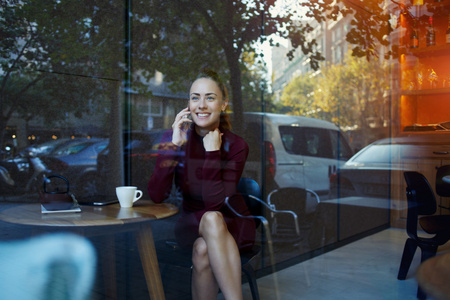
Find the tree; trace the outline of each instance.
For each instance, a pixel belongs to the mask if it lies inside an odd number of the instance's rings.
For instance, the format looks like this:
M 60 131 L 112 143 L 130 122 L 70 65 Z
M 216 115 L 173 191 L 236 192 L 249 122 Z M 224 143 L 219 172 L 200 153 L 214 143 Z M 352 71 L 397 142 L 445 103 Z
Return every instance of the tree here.
M 243 87 L 242 70 L 246 69 L 242 64 L 244 51 L 255 52 L 254 43 L 266 41 L 271 34 L 290 39 L 293 49 L 286 54 L 292 59 L 296 48 L 300 48 L 310 62 L 312 69 L 317 70 L 323 57 L 315 50 L 316 42 L 308 39 L 308 35 L 313 29 L 308 22 L 302 22 L 294 5 L 286 5 L 283 16 L 279 14 L 272 8 L 283 1 L 267 0 L 260 1 L 252 0 L 241 1 L 179 0 L 171 1 L 155 0 L 148 6 L 146 1 L 140 1 L 134 4 L 133 13 L 134 25 L 138 24 L 134 34 L 138 36 L 147 35 L 147 42 L 138 46 L 136 57 L 151 59 L 146 69 L 157 69 L 166 75 L 165 80 L 172 83 L 174 90 L 187 90 L 187 82 L 192 79 L 201 67 L 208 66 L 225 75 L 230 84 L 235 122 L 240 125 L 243 108 L 243 100 L 242 93 Z M 326 19 L 335 20 L 340 16 L 353 15 L 352 26 L 345 39 L 353 45 L 352 54 L 358 57 L 365 57 L 369 60 L 378 56 L 377 49 L 379 45 L 390 47 L 388 36 L 394 28 L 391 24 L 391 17 L 385 1 L 379 0 L 366 1 L 352 0 L 325 1 L 317 0 L 301 1 L 301 4 L 306 10 L 306 17 L 315 19 L 320 23 Z M 393 4 L 406 11 L 408 7 L 391 0 Z M 391 51 L 386 51 L 387 56 L 392 55 Z
M 374 57 L 378 56 L 377 50 L 379 45 L 389 47 L 389 42 L 388 35 L 395 29 L 391 25 L 391 18 L 390 11 L 386 9 L 389 2 L 382 0 L 372 0 L 368 1 L 356 0 L 341 0 L 333 1 L 309 0 L 301 3 L 307 10 L 306 16 L 315 19 L 319 22 L 327 20 L 336 20 L 341 16 L 352 15 L 351 28 L 346 36 L 346 40 L 353 45 L 352 51 L 352 55 L 359 57 L 365 57 L 369 60 Z M 390 1 L 403 9 L 402 5 L 393 0 Z M 386 51 L 386 58 L 394 53 Z M 405 6 L 404 9 L 409 10 Z
M 258 57 L 256 53 L 244 51 L 241 61 L 242 61 L 242 92 L 243 110 L 253 112 L 261 111 L 264 105 L 266 111 L 271 107 L 272 99 L 267 92 L 266 79 L 263 78 L 263 74 L 267 73 L 265 66 L 261 63 L 257 63 L 256 61 Z M 262 97 L 264 97 L 264 103 L 262 103 Z
M 319 78 L 314 96 L 315 103 L 319 109 L 321 118 L 328 120 L 343 127 L 356 125 L 357 127 L 362 129 L 369 128 L 369 120 L 376 120 L 378 126 L 383 123 L 384 96 L 385 92 L 389 89 L 388 70 L 385 65 L 374 59 L 368 61 L 364 58 L 360 58 L 353 56 L 348 53 L 342 64 L 332 65 L 322 68 L 322 76 Z
M 148 79 L 158 70 L 165 74 L 165 82 L 171 82 L 174 91 L 187 90 L 187 81 L 192 79 L 201 67 L 208 66 L 220 72 L 230 83 L 235 122 L 240 125 L 243 108 L 243 91 L 251 88 L 253 94 L 265 83 L 254 84 L 246 78 L 248 65 L 244 65 L 244 53 L 255 53 L 255 61 L 259 60 L 253 45 L 267 40 L 271 34 L 290 39 L 294 49 L 300 47 L 309 60 L 313 69 L 317 69 L 322 56 L 315 49 L 315 40 L 308 40 L 307 36 L 313 29 L 308 22 L 300 22 L 295 7 L 287 7 L 281 15 L 272 9 L 281 1 L 269 0 L 258 1 L 254 0 L 237 1 L 201 0 L 147 1 L 143 0 L 117 1 L 82 0 L 62 1 L 23 0 L 25 1 L 2 1 L 0 24 L 1 83 L 0 88 L 0 125 L 3 130 L 16 100 L 28 88 L 52 74 L 67 74 L 59 79 L 61 86 L 53 86 L 52 95 L 67 84 L 73 84 L 74 76 L 117 82 L 114 86 L 121 88 L 123 78 L 128 79 L 130 74 L 140 74 Z M 385 45 L 387 41 L 384 36 L 390 32 L 388 15 L 383 6 L 384 1 L 325 1 L 311 0 L 302 3 L 307 9 L 307 16 L 322 22 L 325 18 L 337 18 L 340 13 L 345 14 L 355 12 L 354 26 L 347 36 L 348 41 L 355 44 L 354 55 L 374 55 L 373 46 L 375 41 Z M 137 76 L 131 78 L 131 82 L 126 81 L 127 88 L 143 93 L 149 93 L 144 81 Z M 86 99 L 112 93 L 100 83 L 93 91 L 83 90 Z M 15 89 L 13 94 L 6 94 L 6 87 L 12 77 L 21 78 L 22 86 Z M 79 97 L 71 97 L 79 102 L 72 107 L 77 110 L 85 105 Z M 46 98 L 57 105 L 61 99 Z M 292 58 L 293 50 L 287 55 Z M 48 89 L 52 84 L 44 84 Z
M 192 79 L 201 67 L 208 66 L 225 75 L 231 87 L 232 102 L 234 121 L 238 128 L 242 121 L 243 105 L 242 70 L 246 69 L 242 65 L 243 51 L 254 52 L 254 43 L 263 41 L 270 35 L 275 33 L 282 37 L 291 37 L 294 48 L 301 47 L 304 54 L 309 57 L 314 68 L 318 68 L 318 62 L 322 57 L 314 51 L 315 41 L 308 41 L 304 36 L 313 29 L 306 23 L 295 23 L 293 17 L 294 11 L 286 11 L 282 17 L 271 12 L 271 8 L 275 5 L 276 1 L 258 1 L 254 0 L 242 1 L 179 0 L 173 1 L 155 0 L 150 7 L 146 5 L 147 1 L 140 1 L 133 6 L 133 18 L 137 27 L 134 30 L 134 35 L 146 35 L 149 39 L 144 45 L 140 44 L 136 50 L 139 54 L 151 59 L 148 64 L 153 67 L 139 66 L 148 69 L 156 69 L 165 74 L 165 80 L 172 83 L 172 87 L 176 90 L 187 89 L 186 82 Z M 146 53 L 138 49 L 147 49 Z
M 309 115 L 313 114 L 317 111 L 318 107 L 315 105 L 313 95 L 316 88 L 316 81 L 311 74 L 304 74 L 296 77 L 291 81 L 288 84 L 283 90 L 280 101 L 283 107 L 283 111 L 288 114 L 297 115 Z
M 373 58 L 382 58 L 378 50 L 384 48 L 384 58 L 398 58 L 400 49 L 398 45 L 390 45 L 389 35 L 399 26 L 405 26 L 408 31 L 413 27 L 413 22 L 417 21 L 417 27 L 425 27 L 428 23 L 427 15 L 423 15 L 420 19 L 415 19 L 412 13 L 415 1 L 383 0 L 371 0 L 367 1 L 361 0 L 308 0 L 302 1 L 301 5 L 306 9 L 306 17 L 315 19 L 319 22 L 327 20 L 336 20 L 341 16 L 352 15 L 351 27 L 346 35 L 346 39 L 352 46 L 352 55 L 358 57 L 366 57 L 367 61 Z M 444 7 L 437 1 L 424 1 L 423 9 L 436 16 L 446 16 L 450 13 L 449 9 Z M 394 9 L 405 18 L 405 22 L 401 25 L 397 20 L 398 16 L 391 14 Z
M 100 15 L 93 2 L 79 1 L 47 1 L 29 0 L 27 1 L 2 1 L 0 24 L 0 92 L 0 144 L 2 144 L 3 133 L 9 120 L 14 113 L 24 120 L 40 117 L 48 124 L 65 118 L 67 112 L 79 117 L 89 110 L 89 101 L 103 95 L 106 87 L 105 80 L 121 81 L 121 77 L 114 74 L 122 74 L 119 62 L 122 58 L 123 38 L 111 38 L 113 31 L 104 23 L 99 27 L 96 22 Z M 111 42 L 102 46 L 107 39 Z

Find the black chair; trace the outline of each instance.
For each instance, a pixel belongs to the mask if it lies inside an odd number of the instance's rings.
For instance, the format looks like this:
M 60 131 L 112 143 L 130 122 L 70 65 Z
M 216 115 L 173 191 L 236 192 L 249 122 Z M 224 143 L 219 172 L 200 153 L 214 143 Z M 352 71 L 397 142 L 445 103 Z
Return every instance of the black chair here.
M 278 218 L 276 214 L 271 214 L 271 223 L 272 237 L 275 242 L 279 242 L 290 243 L 294 245 L 298 245 L 302 239 L 300 232 L 301 229 L 306 230 L 311 229 L 316 213 L 316 208 L 320 202 L 320 198 L 313 190 L 296 187 L 285 187 L 276 189 L 270 192 L 267 197 L 267 204 L 273 209 L 277 211 L 284 211 L 292 216 L 293 219 L 285 218 Z
M 398 274 L 398 280 L 405 280 L 415 253 L 418 246 L 421 250 L 421 262 L 436 255 L 438 246 L 445 244 L 450 238 L 450 215 L 435 215 L 437 208 L 435 196 L 427 180 L 422 174 L 412 171 L 404 172 L 404 176 L 407 184 L 406 192 L 408 205 L 407 220 L 406 230 L 409 237 L 405 243 L 404 249 Z M 434 235 L 431 237 L 424 237 L 418 236 L 418 224 L 426 233 Z M 426 296 L 419 286 L 417 296 L 420 299 L 425 299 Z
M 163 264 L 162 272 L 163 278 L 168 267 L 172 266 L 192 269 L 192 252 L 193 251 L 181 248 L 175 240 L 156 242 L 156 248 L 159 262 Z M 259 199 L 261 196 L 261 191 L 259 186 L 254 180 L 247 178 L 241 178 L 238 185 L 238 191 L 244 198 L 248 206 L 251 213 L 254 214 L 258 224 L 267 223 L 267 221 L 262 217 L 264 213 L 263 202 Z M 248 281 L 252 295 L 253 300 L 260 300 L 256 280 L 256 276 L 253 265 L 257 262 L 259 256 L 261 256 L 264 242 L 260 244 L 255 244 L 251 250 L 243 253 L 241 253 L 241 259 L 242 271 Z M 238 215 L 234 210 L 231 204 L 237 195 L 225 199 L 226 204 L 230 209 Z
M 252 214 L 251 218 L 256 217 L 256 226 L 257 230 L 262 220 L 257 217 L 259 216 L 263 216 L 264 212 L 263 206 L 256 199 L 260 199 L 262 194 L 258 183 L 252 179 L 248 178 L 242 177 L 239 182 L 237 189 L 244 198 L 251 214 Z M 241 259 L 242 271 L 245 275 L 250 287 L 251 293 L 254 300 L 260 299 L 256 280 L 256 276 L 253 265 L 262 252 L 264 241 L 259 245 L 255 244 L 251 250 L 243 253 L 241 253 Z M 238 216 L 245 218 L 247 217 L 239 214 L 233 209 L 232 204 L 233 198 L 239 195 L 234 195 L 225 199 L 226 205 Z
M 261 230 L 262 236 L 260 243 L 255 243 L 252 252 L 241 254 L 242 269 L 248 280 L 252 294 L 253 299 L 259 299 L 259 294 L 256 279 L 256 275 L 252 263 L 256 261 L 260 256 L 264 259 L 264 248 L 267 244 L 272 267 L 275 268 L 275 263 L 273 255 L 273 246 L 269 223 L 265 217 L 266 210 L 272 214 L 281 214 L 296 215 L 291 211 L 280 211 L 272 208 L 268 204 L 261 200 L 261 191 L 257 182 L 249 178 L 241 178 L 238 186 L 238 190 L 240 194 L 236 194 L 225 199 L 225 202 L 229 209 L 240 218 L 251 218 L 255 219 L 257 232 Z M 250 211 L 251 215 L 247 216 L 242 215 L 235 211 L 232 204 L 235 197 L 240 197 L 241 194 L 243 196 Z M 277 279 L 274 277 L 275 288 L 278 289 L 277 283 Z
M 450 165 L 446 165 L 439 167 L 436 173 L 436 192 L 439 196 L 446 197 L 450 197 Z M 440 206 L 441 208 L 450 209 L 449 207 L 446 207 Z

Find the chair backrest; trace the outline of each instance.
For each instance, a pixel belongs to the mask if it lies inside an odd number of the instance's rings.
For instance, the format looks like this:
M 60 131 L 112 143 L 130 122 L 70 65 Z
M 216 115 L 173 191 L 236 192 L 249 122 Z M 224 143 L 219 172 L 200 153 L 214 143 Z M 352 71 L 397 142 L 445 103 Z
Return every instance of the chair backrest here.
M 415 209 L 418 215 L 431 215 L 435 213 L 437 208 L 436 200 L 433 191 L 430 186 L 426 178 L 420 173 L 413 171 L 408 171 L 403 173 L 407 184 L 407 191 L 408 209 Z
M 438 168 L 436 175 L 436 192 L 439 196 L 446 197 L 450 197 L 450 165 L 446 165 Z
M 264 208 L 262 204 L 258 201 L 256 201 L 248 196 L 250 195 L 259 199 L 261 199 L 262 194 L 258 183 L 254 180 L 250 178 L 242 177 L 239 182 L 237 189 L 239 193 L 243 196 L 247 206 L 250 212 L 253 216 L 264 216 Z
M 277 210 L 290 210 L 294 211 L 297 215 L 304 214 L 306 211 L 307 202 L 306 199 L 307 195 L 306 190 L 302 188 L 292 187 L 285 187 L 283 188 L 279 188 L 274 190 L 269 193 L 268 198 L 268 203 L 275 206 Z
M 299 216 L 305 215 L 309 215 L 315 213 L 318 205 L 320 201 L 319 196 L 315 192 L 311 190 L 298 187 L 282 187 L 274 190 L 270 192 L 268 196 L 267 201 L 269 205 L 273 205 L 278 210 L 292 210 Z
M 250 178 L 242 177 L 241 177 L 239 182 L 238 185 L 237 189 L 241 194 L 245 194 L 252 195 L 258 198 L 261 198 L 261 191 L 258 183 L 254 180 Z

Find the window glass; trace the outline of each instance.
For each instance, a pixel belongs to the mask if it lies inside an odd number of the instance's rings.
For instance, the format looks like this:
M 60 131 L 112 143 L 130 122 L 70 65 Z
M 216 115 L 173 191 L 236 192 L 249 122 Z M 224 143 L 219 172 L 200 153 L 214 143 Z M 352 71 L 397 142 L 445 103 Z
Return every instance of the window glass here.
M 72 146 L 60 150 L 55 152 L 54 155 L 57 156 L 67 155 L 74 154 L 81 152 L 83 150 L 88 147 L 88 144 L 80 144 Z
M 331 143 L 332 157 L 334 157 L 340 160 L 348 160 L 353 154 L 353 153 L 349 145 L 346 137 L 340 132 L 331 130 L 330 133 Z
M 320 157 L 327 158 L 331 158 L 331 146 L 329 138 L 328 130 L 324 129 L 314 128 L 305 128 L 305 140 L 306 146 L 305 151 L 305 155 L 315 156 Z
M 433 184 L 437 166 L 450 164 L 447 153 L 450 148 L 450 42 L 449 26 L 450 0 L 422 1 L 399 0 L 347 1 L 223 1 L 157 0 L 147 1 L 115 0 L 103 1 L 81 0 L 4 0 L 0 9 L 0 212 L 13 206 L 32 204 L 40 211 L 40 194 L 49 174 L 66 177 L 76 199 L 116 197 L 116 186 L 135 186 L 144 193 L 143 200 L 149 200 L 148 183 L 164 147 L 172 149 L 170 134 L 178 114 L 188 105 L 190 86 L 201 68 L 208 67 L 218 73 L 227 89 L 228 105 L 221 118 L 229 120 L 232 132 L 245 140 L 250 150 L 244 163 L 226 167 L 243 168 L 241 177 L 255 179 L 261 190 L 261 200 L 267 203 L 272 192 L 290 188 L 312 191 L 305 199 L 296 198 L 297 193 L 287 193 L 288 202 L 277 206 L 297 214 L 301 233 L 298 242 L 285 235 L 291 229 L 273 215 L 266 213 L 274 248 L 270 254 L 264 237 L 257 240 L 266 256 L 258 261 L 256 274 L 270 273 L 389 227 L 404 228 L 407 214 L 406 183 L 402 173 L 407 169 L 422 172 Z M 178 174 L 166 176 L 171 191 L 164 194 L 164 202 L 180 209 L 191 177 L 180 185 Z M 154 240 L 162 242 L 175 240 L 174 227 L 181 214 L 154 222 Z M 118 290 L 126 298 L 145 298 L 138 291 L 143 282 L 131 286 L 123 276 Z M 162 277 L 165 286 L 180 286 L 172 299 L 184 299 L 189 288 L 175 276 Z M 123 256 L 137 261 L 134 241 L 124 238 Z M 9 238 L 11 232 L 22 238 L 30 238 L 29 232 L 6 227 L 0 237 Z M 169 158 L 162 164 L 177 171 L 186 166 Z M 93 140 L 100 140 L 87 159 L 81 157 Z M 450 207 L 449 199 L 440 196 L 438 207 Z M 172 153 L 177 159 L 185 154 L 184 145 Z M 393 139 L 391 145 L 371 144 L 385 138 Z M 222 157 L 232 149 L 224 143 Z
M 331 158 L 330 146 L 330 137 L 327 129 L 303 127 L 289 126 L 280 126 L 279 130 L 284 147 L 288 153 L 302 155 L 327 158 Z
M 395 145 L 383 144 L 385 145 L 375 145 L 368 148 L 363 151 L 357 156 L 355 158 L 355 162 L 366 163 L 382 163 L 387 164 L 391 162 L 391 157 L 398 157 L 398 152 L 401 146 Z
M 105 142 L 104 144 L 98 145 L 95 146 L 95 152 L 99 153 L 100 152 L 104 150 L 107 146 L 107 145 Z
M 303 128 L 299 128 L 287 126 L 280 126 L 279 129 L 284 148 L 285 148 L 288 153 L 300 155 L 304 155 L 306 151 L 304 149 L 305 145 L 304 132 Z

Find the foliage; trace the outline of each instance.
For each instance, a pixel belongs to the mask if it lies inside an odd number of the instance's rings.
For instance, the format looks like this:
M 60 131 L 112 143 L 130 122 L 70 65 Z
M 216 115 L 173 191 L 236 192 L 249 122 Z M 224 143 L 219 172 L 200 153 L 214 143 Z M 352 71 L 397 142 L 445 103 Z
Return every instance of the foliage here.
M 314 52 L 315 41 L 308 41 L 303 37 L 313 29 L 308 25 L 297 26 L 293 23 L 292 12 L 288 10 L 283 16 L 272 14 L 270 9 L 275 5 L 276 1 L 265 0 L 261 1 L 252 0 L 242 1 L 178 0 L 174 1 L 154 0 L 150 8 L 146 6 L 147 1 L 140 1 L 134 5 L 134 20 L 141 23 L 137 25 L 136 34 L 144 34 L 148 36 L 148 42 L 144 45 L 140 45 L 143 51 L 138 54 L 152 59 L 143 68 L 150 69 L 156 69 L 165 74 L 165 80 L 172 83 L 172 89 L 179 91 L 187 88 L 186 82 L 194 78 L 200 68 L 207 67 L 214 69 L 222 74 L 231 87 L 231 96 L 235 122 L 240 125 L 243 109 L 243 90 L 252 87 L 242 83 L 251 83 L 247 79 L 243 80 L 243 70 L 248 70 L 244 64 L 244 53 L 254 53 L 256 62 L 256 52 L 253 46 L 255 42 L 263 42 L 273 33 L 283 37 L 292 37 L 294 47 L 301 47 L 305 55 L 311 57 L 311 64 L 317 67 L 321 56 Z M 255 83 L 254 92 L 257 92 L 262 83 Z
M 368 61 L 364 58 L 358 58 L 348 53 L 343 63 L 334 65 L 330 64 L 322 67 L 320 75 L 314 77 L 310 74 L 305 74 L 295 77 L 284 89 L 280 100 L 281 108 L 280 112 L 295 115 L 302 115 L 327 120 L 344 127 L 369 128 L 369 121 L 374 122 L 380 127 L 384 121 L 383 117 L 389 117 L 384 114 L 385 105 L 384 100 L 384 94 L 389 87 L 388 74 L 387 68 L 375 59 Z
M 91 0 L 51 1 L 33 0 L 15 1 L 2 1 L 0 16 L 0 80 L 0 126 L 2 130 L 13 113 L 18 113 L 24 120 L 39 116 L 49 121 L 56 121 L 68 112 L 80 117 L 89 110 L 88 105 L 107 97 L 117 97 L 124 77 L 134 74 L 133 81 L 124 84 L 143 95 L 150 92 L 146 83 L 157 70 L 162 72 L 174 91 L 187 91 L 188 81 L 194 78 L 199 69 L 206 66 L 218 71 L 230 85 L 233 114 L 238 124 L 244 110 L 256 110 L 262 106 L 256 101 L 266 84 L 262 74 L 261 57 L 254 47 L 256 43 L 265 42 L 271 34 L 290 39 L 294 49 L 287 55 L 292 58 L 295 48 L 300 48 L 309 60 L 313 69 L 317 69 L 323 57 L 315 51 L 316 41 L 306 38 L 313 29 L 308 22 L 299 22 L 295 17 L 298 11 L 288 7 L 282 14 L 272 9 L 281 1 L 269 0 L 222 1 L 216 0 L 136 0 L 130 1 L 108 0 Z M 306 16 L 320 21 L 354 13 L 353 25 L 346 39 L 355 45 L 352 53 L 357 56 L 373 57 L 376 43 L 387 45 L 386 35 L 393 29 L 389 26 L 389 17 L 381 0 L 366 1 L 350 0 L 310 0 L 301 3 L 307 10 Z M 111 83 L 117 90 L 115 95 L 110 90 Z
M 102 98 L 110 81 L 119 81 L 123 72 L 119 63 L 123 54 L 122 27 L 115 22 L 117 15 L 106 14 L 106 10 L 99 12 L 99 8 L 94 1 L 50 1 L 27 0 L 23 1 L 3 1 L 0 13 L 0 32 L 2 37 L 0 41 L 0 129 L 4 130 L 9 119 L 15 114 L 20 118 L 28 121 L 34 118 L 40 118 L 49 126 L 66 118 L 68 112 L 78 117 L 92 110 L 92 102 Z M 118 9 L 110 9 L 121 17 L 121 5 Z M 0 133 L 0 144 L 3 137 Z M 113 1 L 106 4 L 113 5 Z M 104 20 L 98 20 L 107 16 Z
M 262 77 L 267 71 L 263 64 L 256 62 L 257 56 L 256 52 L 249 52 L 245 51 L 242 55 L 242 71 L 241 69 L 242 77 L 242 87 L 243 107 L 244 111 L 248 111 L 252 112 L 261 111 L 263 103 L 261 103 L 262 98 L 266 92 L 266 88 L 267 90 L 265 79 Z M 271 102 L 269 97 L 264 99 L 266 104 Z
M 342 16 L 352 15 L 351 29 L 346 36 L 346 40 L 353 45 L 352 51 L 352 55 L 359 57 L 365 57 L 369 60 L 373 57 L 378 57 L 377 51 L 378 45 L 389 46 L 389 42 L 388 35 L 395 29 L 391 25 L 391 16 L 387 7 L 388 2 L 381 0 L 372 0 L 368 1 L 356 0 L 339 0 L 335 1 L 327 0 L 309 0 L 301 3 L 307 10 L 306 16 L 313 18 L 320 22 L 327 20 L 336 20 Z M 393 54 L 387 50 L 386 56 Z M 396 3 L 394 0 L 392 3 Z
M 367 61 L 373 58 L 382 58 L 378 52 L 379 46 L 384 46 L 387 51 L 384 51 L 384 58 L 397 58 L 399 54 L 399 49 L 398 45 L 390 45 L 389 36 L 399 25 L 398 18 L 400 14 L 404 17 L 405 21 L 403 25 L 409 30 L 412 26 L 415 18 L 411 12 L 414 10 L 413 1 L 386 0 L 338 0 L 334 1 L 330 0 L 308 0 L 302 1 L 301 5 L 307 10 L 306 17 L 313 18 L 320 22 L 333 20 L 350 15 L 352 16 L 351 27 L 346 35 L 346 39 L 352 46 L 352 55 L 358 57 L 366 57 Z M 447 16 L 449 12 L 448 8 L 444 8 L 438 3 L 441 1 L 425 1 L 423 9 L 436 16 Z M 415 20 L 418 27 L 425 27 L 428 23 L 427 13 L 420 18 Z M 392 14 L 393 10 L 398 11 L 399 15 Z
M 314 102 L 313 93 L 316 87 L 316 83 L 314 78 L 312 78 L 312 74 L 304 74 L 294 78 L 284 89 L 282 93 L 280 101 L 282 105 L 283 109 L 287 114 L 298 115 L 309 115 L 315 112 L 317 108 Z
M 328 66 L 322 69 L 322 76 L 318 79 L 317 88 L 314 94 L 315 105 L 318 107 L 320 117 L 330 121 L 343 127 L 350 126 L 356 126 L 360 128 L 368 128 L 370 119 L 379 126 L 383 123 L 384 97 L 385 92 L 389 89 L 388 73 L 388 69 L 376 59 L 369 61 L 348 54 L 342 64 Z

